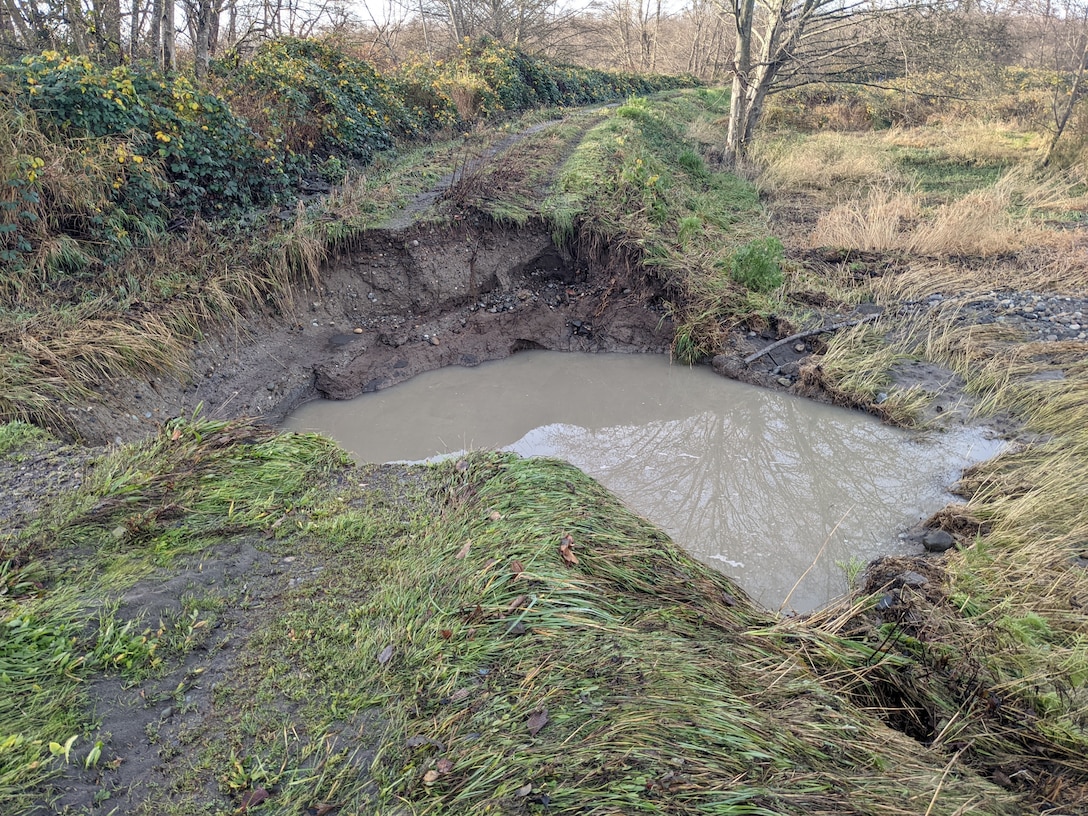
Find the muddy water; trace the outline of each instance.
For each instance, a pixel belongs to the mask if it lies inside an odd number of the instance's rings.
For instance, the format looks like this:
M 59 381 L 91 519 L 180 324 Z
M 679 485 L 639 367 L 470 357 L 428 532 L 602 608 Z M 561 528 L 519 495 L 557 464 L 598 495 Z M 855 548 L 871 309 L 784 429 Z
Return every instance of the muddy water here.
M 419 460 L 469 449 L 504 448 L 526 456 L 559 456 L 593 476 L 638 512 L 659 525 L 694 556 L 734 577 L 751 595 L 769 607 L 808 611 L 847 590 L 844 566 L 884 555 L 920 552 L 919 546 L 900 543 L 897 534 L 943 506 L 950 498 L 945 489 L 966 465 L 993 456 L 1001 446 L 976 432 L 949 433 L 925 439 L 883 426 L 873 418 L 727 380 L 706 369 L 671 365 L 666 357 L 637 355 L 579 355 L 550 352 L 525 352 L 473 369 L 451 368 L 426 373 L 394 388 L 346 402 L 316 402 L 303 406 L 286 423 L 291 430 L 317 430 L 336 438 L 363 461 Z

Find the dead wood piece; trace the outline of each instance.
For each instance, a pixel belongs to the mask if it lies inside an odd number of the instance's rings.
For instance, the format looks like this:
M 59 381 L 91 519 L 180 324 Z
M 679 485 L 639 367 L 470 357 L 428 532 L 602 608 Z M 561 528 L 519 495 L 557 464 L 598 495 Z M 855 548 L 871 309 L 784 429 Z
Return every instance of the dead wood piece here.
M 830 333 L 845 328 L 860 325 L 876 319 L 881 316 L 881 313 L 875 313 L 861 318 L 842 322 L 797 333 L 777 341 L 750 355 L 744 359 L 744 364 L 749 365 L 760 357 L 780 347 L 796 340 L 802 339 L 823 333 Z

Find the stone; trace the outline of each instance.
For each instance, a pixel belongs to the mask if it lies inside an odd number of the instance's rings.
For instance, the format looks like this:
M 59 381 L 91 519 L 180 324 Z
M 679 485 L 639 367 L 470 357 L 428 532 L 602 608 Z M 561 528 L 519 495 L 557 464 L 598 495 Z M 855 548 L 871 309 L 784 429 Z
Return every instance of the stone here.
M 876 611 L 885 611 L 893 607 L 898 603 L 899 599 L 898 593 L 890 592 L 884 595 L 875 607 Z
M 906 571 L 897 576 L 898 583 L 903 586 L 918 587 L 923 586 L 929 582 L 928 578 L 921 574 L 914 571 Z
M 925 549 L 931 552 L 944 552 L 953 547 L 955 543 L 953 536 L 946 531 L 938 529 L 927 532 L 924 537 L 922 542 Z
M 356 327 L 353 329 L 353 333 L 358 335 L 359 334 L 363 334 L 364 330 L 360 327 Z

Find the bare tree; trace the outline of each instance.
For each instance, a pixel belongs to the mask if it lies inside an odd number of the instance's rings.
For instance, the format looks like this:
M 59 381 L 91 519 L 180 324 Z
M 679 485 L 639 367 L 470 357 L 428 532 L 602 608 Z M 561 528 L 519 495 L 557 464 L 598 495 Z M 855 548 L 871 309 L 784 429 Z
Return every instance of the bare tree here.
M 369 46 L 371 53 L 383 52 L 385 57 L 394 65 L 399 64 L 400 60 L 397 47 L 400 36 L 404 29 L 409 10 L 397 0 L 385 0 L 381 3 L 365 3 L 366 19 L 366 33 L 370 39 Z
M 1062 79 L 1055 83 L 1051 108 L 1053 130 L 1043 162 L 1044 166 L 1049 165 L 1054 158 L 1056 150 L 1072 119 L 1074 111 L 1088 89 L 1088 3 L 1083 0 L 1067 0 L 1059 6 L 1047 1 L 1041 11 L 1044 29 L 1044 42 L 1051 42 L 1051 57 L 1053 69 Z
M 416 0 L 429 54 L 439 45 L 432 39 L 436 31 L 445 31 L 445 45 L 452 47 L 468 38 L 475 39 L 486 37 L 508 44 L 544 51 L 554 48 L 556 41 L 569 35 L 571 26 L 590 4 L 593 0 L 576 0 L 570 5 L 564 4 L 563 0 Z
M 608 22 L 613 53 L 613 63 L 630 72 L 655 70 L 661 24 L 663 16 L 661 0 L 612 0 L 604 16 Z
M 722 70 L 726 46 L 730 43 L 724 20 L 717 7 L 711 0 L 692 0 L 691 5 L 683 12 L 682 21 L 684 25 L 683 32 L 687 35 L 686 58 L 683 70 L 694 75 L 707 80 L 716 78 Z
M 733 22 L 736 34 L 733 61 L 733 84 L 727 140 L 727 158 L 733 160 L 744 152 L 762 115 L 767 97 L 775 91 L 823 79 L 854 80 L 895 69 L 889 58 L 890 51 L 883 27 L 865 24 L 898 13 L 908 4 L 896 6 L 893 2 L 875 4 L 869 0 L 731 0 L 724 10 Z M 919 4 L 908 1 L 910 8 Z

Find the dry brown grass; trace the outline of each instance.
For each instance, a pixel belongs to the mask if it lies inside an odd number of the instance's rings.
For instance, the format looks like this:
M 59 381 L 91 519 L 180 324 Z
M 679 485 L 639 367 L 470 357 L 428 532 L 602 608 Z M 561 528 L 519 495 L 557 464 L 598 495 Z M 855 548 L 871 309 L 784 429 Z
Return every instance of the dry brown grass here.
M 1014 214 L 1015 205 L 1033 195 L 1039 200 L 1054 200 L 1046 191 L 1055 189 L 1043 183 L 1025 183 L 1027 178 L 1022 171 L 1013 171 L 1000 179 L 995 185 L 970 192 L 929 212 L 924 211 L 920 195 L 883 188 L 869 190 L 863 197 L 838 204 L 820 218 L 810 237 L 810 245 L 817 247 L 827 246 L 852 250 L 908 253 L 932 258 L 961 257 L 991 257 L 1014 254 L 1030 247 L 1054 246 L 1069 242 L 1068 237 L 1025 216 Z
M 1023 165 L 1011 170 L 1002 177 L 999 184 L 1008 188 L 1011 194 L 1029 211 L 1040 211 L 1044 213 L 1083 212 L 1088 211 L 1088 171 L 1083 167 L 1076 167 L 1055 173 L 1043 174 L 1035 173 Z
M 869 190 L 863 198 L 839 204 L 820 217 L 810 237 L 811 246 L 818 247 L 826 246 L 863 251 L 901 251 L 905 249 L 904 237 L 909 231 L 909 226 L 919 215 L 920 207 L 917 197 L 909 193 L 883 188 Z
M 1021 219 L 1014 218 L 1010 213 L 1011 201 L 1008 188 L 996 186 L 970 192 L 961 198 L 941 206 L 930 216 L 922 220 L 915 229 L 903 235 L 903 250 L 917 254 L 933 257 L 962 256 L 989 257 L 1018 251 L 1032 241 L 1039 231 Z
M 1011 125 L 981 120 L 968 120 L 957 123 L 946 123 L 938 127 L 893 128 L 879 138 L 885 146 L 931 151 L 949 161 L 983 165 L 998 165 L 1037 161 L 1045 148 L 1045 141 L 1039 134 L 1024 132 Z
M 829 190 L 840 186 L 892 184 L 902 183 L 903 178 L 886 151 L 868 135 L 833 133 L 820 133 L 799 142 L 795 139 L 783 140 L 768 140 L 754 146 L 752 158 L 764 167 L 759 184 L 770 190 L 778 192 L 789 189 Z

